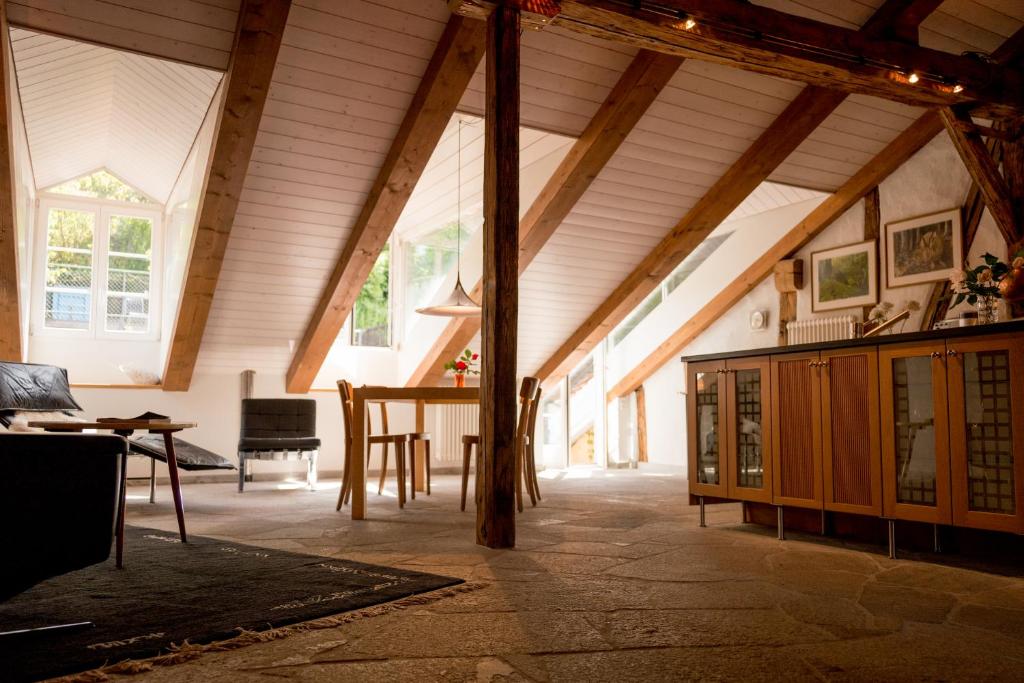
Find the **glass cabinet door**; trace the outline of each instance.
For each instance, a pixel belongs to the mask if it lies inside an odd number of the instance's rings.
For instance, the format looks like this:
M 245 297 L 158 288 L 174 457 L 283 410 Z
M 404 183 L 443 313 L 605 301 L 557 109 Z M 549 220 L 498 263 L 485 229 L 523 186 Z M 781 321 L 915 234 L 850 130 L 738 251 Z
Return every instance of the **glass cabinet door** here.
M 950 523 L 949 476 L 949 446 L 946 401 L 945 346 L 941 343 L 881 348 L 879 355 L 881 393 L 884 514 L 889 517 L 936 523 Z
M 947 367 L 950 397 L 951 470 L 954 524 L 1007 531 L 1021 531 L 1021 469 L 1024 404 L 1021 395 L 1022 341 L 1007 337 L 1001 338 L 947 343 Z
M 771 502 L 770 430 L 771 426 L 770 403 L 770 361 L 766 358 L 727 362 L 728 448 L 727 458 L 729 473 L 728 489 L 730 498 L 762 502 Z
M 688 476 L 690 493 L 695 495 L 726 496 L 727 492 L 725 468 L 726 438 L 724 427 L 726 389 L 724 361 L 693 364 L 688 368 L 688 417 L 689 461 Z

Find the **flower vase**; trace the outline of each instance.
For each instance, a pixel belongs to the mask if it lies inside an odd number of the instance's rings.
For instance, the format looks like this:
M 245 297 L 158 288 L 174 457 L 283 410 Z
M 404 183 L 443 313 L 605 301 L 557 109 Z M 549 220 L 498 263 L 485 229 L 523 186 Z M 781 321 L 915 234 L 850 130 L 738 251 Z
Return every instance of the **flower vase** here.
M 465 382 L 466 378 L 465 374 L 459 373 L 454 375 L 454 386 L 457 388 L 465 388 Z
M 999 306 L 999 298 L 991 295 L 979 296 L 977 300 L 976 307 L 978 316 L 977 325 L 988 324 L 999 322 L 1000 315 Z

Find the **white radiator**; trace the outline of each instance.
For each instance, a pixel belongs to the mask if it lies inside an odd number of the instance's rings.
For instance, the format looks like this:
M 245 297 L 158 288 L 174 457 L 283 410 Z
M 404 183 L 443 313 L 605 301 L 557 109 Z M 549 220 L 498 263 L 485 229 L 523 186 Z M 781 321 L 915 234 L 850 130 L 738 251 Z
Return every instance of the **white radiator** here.
M 788 345 L 851 339 L 855 337 L 857 320 L 854 316 L 839 316 L 827 318 L 821 318 L 788 322 L 786 326 L 786 336 Z
M 435 415 L 435 425 L 432 437 L 432 460 L 436 463 L 458 463 L 461 467 L 462 447 L 462 435 L 467 434 L 477 434 L 479 430 L 479 406 L 474 404 L 437 404 L 434 411 Z

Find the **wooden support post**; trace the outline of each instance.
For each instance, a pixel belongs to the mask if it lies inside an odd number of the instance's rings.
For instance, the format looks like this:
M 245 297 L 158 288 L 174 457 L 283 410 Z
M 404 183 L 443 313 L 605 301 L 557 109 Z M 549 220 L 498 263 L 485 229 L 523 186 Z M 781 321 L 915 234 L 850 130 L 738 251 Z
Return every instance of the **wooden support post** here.
M 865 241 L 874 240 L 874 247 L 876 262 L 881 264 L 879 242 L 881 235 L 879 190 L 876 185 L 864 198 L 864 228 L 863 235 Z M 867 321 L 874 305 L 864 305 L 862 320 Z M 876 291 L 881 292 L 879 274 L 880 268 L 876 267 Z
M 491 14 L 487 26 L 484 200 L 482 335 L 479 447 L 483 472 L 476 490 L 477 514 L 477 543 L 491 548 L 507 548 L 515 546 L 515 443 L 517 412 L 516 368 L 518 303 L 519 89 L 520 15 L 518 7 L 509 2 L 501 2 Z
M 636 406 L 637 438 L 638 450 L 638 462 L 648 462 L 648 449 L 647 428 L 645 398 L 645 392 L 642 384 L 635 390 Z
M 6 3 L 0 3 L 0 89 L 0 361 L 20 362 L 22 358 L 22 337 L 17 250 L 18 242 L 15 216 L 16 210 L 13 137 L 14 120 L 12 120 L 10 102 L 20 95 L 14 90 L 15 82 L 7 80 L 11 70 L 9 63 L 9 36 L 6 18 Z
M 777 290 L 780 294 L 780 301 L 778 321 L 778 346 L 784 346 L 788 343 L 786 329 L 788 323 L 797 319 L 797 291 L 803 288 L 803 261 L 799 259 L 787 259 L 777 263 L 774 268 L 774 280 Z

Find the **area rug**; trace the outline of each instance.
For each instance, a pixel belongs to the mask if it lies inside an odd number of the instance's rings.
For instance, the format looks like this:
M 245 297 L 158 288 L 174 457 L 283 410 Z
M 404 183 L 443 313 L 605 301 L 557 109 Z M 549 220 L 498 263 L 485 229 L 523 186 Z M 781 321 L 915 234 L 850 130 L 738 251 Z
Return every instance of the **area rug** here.
M 0 605 L 0 631 L 86 621 L 95 621 L 95 628 L 71 634 L 0 639 L 0 679 L 7 681 L 31 681 L 88 670 L 121 661 L 155 656 L 187 641 L 191 643 L 209 643 L 237 636 L 240 631 L 263 631 L 362 608 L 462 583 L 458 579 L 337 559 L 299 554 L 192 536 L 182 545 L 175 534 L 141 527 L 127 527 L 125 568 L 117 571 L 112 560 L 44 582 Z

